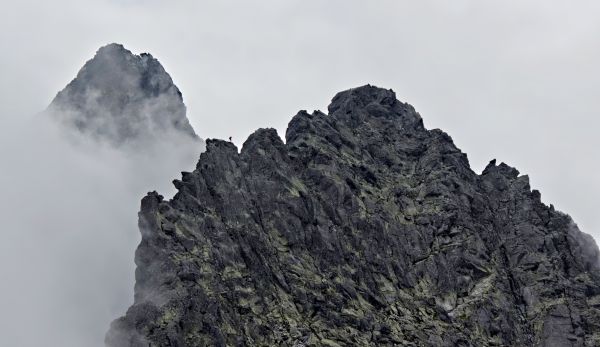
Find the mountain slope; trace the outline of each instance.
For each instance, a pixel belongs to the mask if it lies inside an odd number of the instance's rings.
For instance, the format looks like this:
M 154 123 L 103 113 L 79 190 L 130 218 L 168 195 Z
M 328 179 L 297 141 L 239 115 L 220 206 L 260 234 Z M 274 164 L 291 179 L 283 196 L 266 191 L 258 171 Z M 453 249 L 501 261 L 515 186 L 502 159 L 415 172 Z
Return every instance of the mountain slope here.
M 85 135 L 118 146 L 131 143 L 145 143 L 170 137 L 181 137 L 199 140 L 186 116 L 186 109 L 180 92 L 160 63 L 148 53 L 135 55 L 121 45 L 113 43 L 100 48 L 94 57 L 84 65 L 75 79 L 59 92 L 47 110 L 51 115 L 66 125 L 77 129 Z
M 139 222 L 142 240 L 136 252 L 135 302 L 125 316 L 113 322 L 106 339 L 108 346 L 264 346 L 269 345 L 304 346 L 398 345 L 411 346 L 596 346 L 600 344 L 600 272 L 598 248 L 589 236 L 580 232 L 569 217 L 540 202 L 540 192 L 530 189 L 528 178 L 507 165 L 491 162 L 480 176 L 470 169 L 467 158 L 443 131 L 425 129 L 418 113 L 409 105 L 398 101 L 393 91 L 365 86 L 336 94 L 327 113 L 301 111 L 290 121 L 284 144 L 273 129 L 259 129 L 247 139 L 240 152 L 229 142 L 210 140 L 195 169 L 174 182 L 178 192 L 169 202 L 153 191 L 142 200 Z

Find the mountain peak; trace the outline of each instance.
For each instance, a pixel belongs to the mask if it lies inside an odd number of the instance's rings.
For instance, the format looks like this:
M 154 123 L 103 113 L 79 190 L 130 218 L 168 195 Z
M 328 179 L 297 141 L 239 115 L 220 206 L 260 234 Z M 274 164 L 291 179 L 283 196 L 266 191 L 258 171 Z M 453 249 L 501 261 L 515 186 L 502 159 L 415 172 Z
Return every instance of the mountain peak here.
M 116 52 L 125 53 L 131 55 L 133 55 L 131 51 L 127 50 L 122 44 L 116 43 L 110 43 L 106 45 L 99 48 L 97 52 L 97 55 L 109 54 L 118 53 Z
M 336 94 L 327 113 L 300 111 L 289 123 L 284 144 L 274 129 L 259 129 L 246 140 L 240 152 L 230 141 L 210 140 L 194 171 L 185 173 L 173 183 L 179 192 L 168 202 L 154 193 L 143 199 L 138 221 L 143 239 L 136 252 L 135 301 L 124 316 L 113 322 L 105 340 L 108 346 L 295 346 L 597 346 L 600 339 L 600 272 L 598 248 L 590 237 L 580 232 L 569 217 L 541 203 L 539 191 L 531 190 L 528 177 L 506 164 L 493 161 L 480 176 L 471 170 L 467 158 L 444 131 L 425 129 L 418 113 L 409 105 L 396 100 L 393 91 L 365 85 Z
M 328 107 L 328 111 L 330 115 L 338 118 L 353 120 L 356 125 L 356 122 L 365 122 L 369 117 L 400 118 L 404 126 L 408 125 L 422 128 L 422 120 L 420 116 L 411 105 L 398 101 L 393 90 L 381 88 L 367 84 L 359 87 L 346 90 L 336 94 Z
M 186 116 L 186 108 L 183 102 L 182 95 L 170 76 L 157 59 L 147 52 L 137 56 L 120 44 L 112 43 L 98 49 L 94 57 L 86 63 L 76 76 L 54 99 L 48 109 L 52 115 L 63 123 L 97 139 L 119 146 L 126 143 L 152 140 L 166 135 L 184 136 L 198 139 Z
M 349 89 L 336 94 L 328 108 L 331 115 L 339 111 L 347 111 L 357 108 L 365 107 L 373 103 L 384 105 L 392 106 L 397 102 L 395 93 L 390 89 L 384 89 L 368 84 L 366 85 Z

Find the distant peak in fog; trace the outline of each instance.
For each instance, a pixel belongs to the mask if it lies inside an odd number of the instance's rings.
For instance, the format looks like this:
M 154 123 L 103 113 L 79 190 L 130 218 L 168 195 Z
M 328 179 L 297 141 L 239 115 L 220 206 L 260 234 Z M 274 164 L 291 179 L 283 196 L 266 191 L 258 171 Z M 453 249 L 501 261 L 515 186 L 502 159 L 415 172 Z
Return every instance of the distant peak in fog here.
M 119 146 L 128 143 L 135 143 L 153 141 L 158 138 L 173 137 L 183 137 L 198 139 L 186 116 L 186 108 L 179 90 L 158 60 L 148 53 L 137 55 L 128 50 L 122 44 L 112 43 L 100 48 L 92 59 L 85 63 L 74 80 L 59 92 L 48 108 L 50 114 L 67 126 L 78 130 L 85 135 Z

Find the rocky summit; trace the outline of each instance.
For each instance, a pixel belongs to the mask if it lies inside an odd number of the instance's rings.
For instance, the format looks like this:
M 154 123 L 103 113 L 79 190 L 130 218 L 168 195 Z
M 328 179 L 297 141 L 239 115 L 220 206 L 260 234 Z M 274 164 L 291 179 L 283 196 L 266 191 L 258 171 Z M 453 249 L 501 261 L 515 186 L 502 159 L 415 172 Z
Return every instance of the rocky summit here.
M 541 202 L 539 192 L 530 188 L 528 177 L 506 164 L 492 161 L 480 175 L 473 172 L 466 157 L 443 130 L 426 130 L 419 114 L 408 104 L 398 101 L 393 91 L 366 85 L 336 94 L 327 113 L 300 111 L 289 123 L 284 142 L 273 129 L 259 129 L 247 139 L 240 151 L 230 142 L 209 139 L 195 170 L 174 181 L 178 193 L 168 201 L 154 191 L 142 199 L 139 221 L 142 240 L 136 252 L 135 302 L 124 316 L 114 321 L 105 339 L 108 346 L 548 346 L 600 346 L 600 281 L 599 250 L 590 236 L 579 231 L 570 217 Z
M 87 138 L 93 138 L 119 147 L 126 144 L 148 143 L 158 139 L 181 137 L 199 140 L 186 116 L 186 110 L 181 93 L 160 63 L 150 54 L 135 55 L 121 45 L 112 43 L 99 49 L 93 59 L 89 60 L 79 72 L 76 78 L 60 91 L 47 110 L 50 115 L 65 125 L 78 130 Z

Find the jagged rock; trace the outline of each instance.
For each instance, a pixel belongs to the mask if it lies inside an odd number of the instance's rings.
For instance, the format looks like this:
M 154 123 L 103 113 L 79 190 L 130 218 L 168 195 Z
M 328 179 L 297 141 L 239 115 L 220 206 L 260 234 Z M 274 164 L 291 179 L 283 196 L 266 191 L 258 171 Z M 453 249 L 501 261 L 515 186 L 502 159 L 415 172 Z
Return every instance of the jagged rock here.
M 146 144 L 156 140 L 171 137 L 182 137 L 194 140 L 199 140 L 186 116 L 186 109 L 180 92 L 160 63 L 147 52 L 136 56 L 119 44 L 110 44 L 99 49 L 93 59 L 89 60 L 79 72 L 76 78 L 59 93 L 52 102 L 47 111 L 50 115 L 69 127 L 77 129 L 85 135 L 118 146 L 134 143 Z
M 285 144 L 273 129 L 260 129 L 249 137 L 239 152 L 232 143 L 209 139 L 195 170 L 175 182 L 178 192 L 169 202 L 153 191 L 143 198 L 138 222 L 143 237 L 136 253 L 135 304 L 111 325 L 106 341 L 109 346 L 579 346 L 600 346 L 600 270 L 597 246 L 567 216 L 541 203 L 539 192 L 530 190 L 528 178 L 504 163 L 497 165 L 493 160 L 479 176 L 470 169 L 467 158 L 442 130 L 426 130 L 418 113 L 409 105 L 398 101 L 392 91 L 366 86 L 338 93 L 329 107 L 329 114 L 300 112 L 289 123 Z

